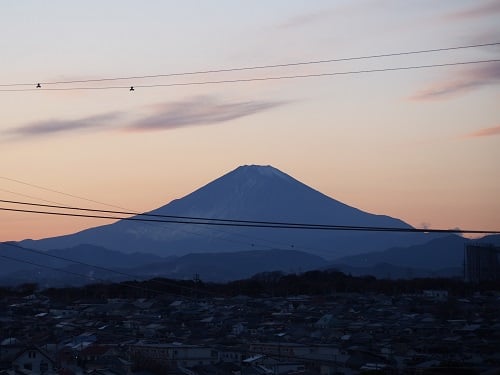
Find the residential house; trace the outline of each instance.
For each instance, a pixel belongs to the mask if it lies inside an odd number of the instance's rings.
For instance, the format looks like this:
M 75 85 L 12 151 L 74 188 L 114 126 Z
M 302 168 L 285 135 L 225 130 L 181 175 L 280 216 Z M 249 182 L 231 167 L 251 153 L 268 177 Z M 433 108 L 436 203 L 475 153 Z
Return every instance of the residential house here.
M 18 353 L 12 362 L 12 367 L 17 370 L 28 370 L 36 374 L 50 374 L 54 372 L 55 366 L 55 361 L 45 352 L 41 348 L 34 346 L 30 346 Z

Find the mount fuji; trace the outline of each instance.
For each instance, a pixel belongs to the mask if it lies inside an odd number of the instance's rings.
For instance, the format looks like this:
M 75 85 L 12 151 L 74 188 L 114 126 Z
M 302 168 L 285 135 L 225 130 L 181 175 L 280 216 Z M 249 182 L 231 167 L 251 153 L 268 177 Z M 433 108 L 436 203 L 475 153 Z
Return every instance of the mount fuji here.
M 19 244 L 30 248 L 45 250 L 69 248 L 84 244 L 92 245 L 126 253 L 142 252 L 164 256 L 178 256 L 194 253 L 213 253 L 276 249 L 301 251 L 331 260 L 357 254 L 384 250 L 397 246 L 402 247 L 425 243 L 440 236 L 434 234 L 379 232 L 339 231 L 232 227 L 168 223 L 150 223 L 121 220 L 112 224 L 96 227 L 72 234 L 39 240 L 24 240 Z M 408 224 L 398 219 L 383 215 L 375 215 L 347 205 L 319 192 L 271 166 L 248 165 L 239 167 L 182 198 L 148 213 L 152 214 L 225 219 L 316 224 L 412 228 Z

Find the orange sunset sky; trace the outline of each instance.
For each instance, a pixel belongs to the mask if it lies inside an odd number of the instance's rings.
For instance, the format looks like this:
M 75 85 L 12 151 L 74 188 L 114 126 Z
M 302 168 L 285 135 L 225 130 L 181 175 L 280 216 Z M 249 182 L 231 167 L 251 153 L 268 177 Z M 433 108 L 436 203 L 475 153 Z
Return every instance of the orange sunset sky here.
M 0 199 L 71 205 L 105 209 L 109 207 L 16 182 L 20 181 L 136 211 L 148 211 L 183 196 L 242 164 L 271 165 L 333 198 L 365 211 L 399 218 L 416 227 L 500 230 L 500 62 L 444 67 L 294 79 L 215 84 L 151 87 L 140 86 L 317 74 L 500 59 L 500 45 L 428 53 L 254 70 L 83 83 L 50 84 L 55 82 L 152 75 L 281 64 L 500 42 L 500 1 L 487 0 L 231 1 L 55 1 L 3 1 L 0 16 L 3 33 L 0 39 Z M 107 223 L 103 220 L 55 217 L 0 211 L 0 241 L 60 235 Z M 40 81 L 43 88 L 70 88 L 58 91 L 31 90 Z M 0 207 L 17 207 L 3 202 Z

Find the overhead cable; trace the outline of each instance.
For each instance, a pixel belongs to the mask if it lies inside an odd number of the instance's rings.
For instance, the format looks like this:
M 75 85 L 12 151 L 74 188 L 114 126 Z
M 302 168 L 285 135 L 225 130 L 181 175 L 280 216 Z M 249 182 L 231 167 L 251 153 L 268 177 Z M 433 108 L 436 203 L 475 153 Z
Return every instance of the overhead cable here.
M 126 209 L 122 207 L 102 202 L 88 198 L 68 193 L 42 186 L 31 183 L 8 177 L 0 176 L 0 180 L 1 179 L 14 182 L 39 189 L 50 192 L 55 193 L 69 197 L 74 198 L 101 205 L 121 209 Z M 17 192 L 13 194 L 18 194 Z
M 482 60 L 453 62 L 437 64 L 419 65 L 399 67 L 392 67 L 351 71 L 347 71 L 305 74 L 247 78 L 190 82 L 179 82 L 160 84 L 161 83 L 153 84 L 134 85 L 136 91 L 140 88 L 178 87 L 181 86 L 193 86 L 236 83 L 255 82 L 284 80 L 288 80 L 304 78 L 327 77 L 345 75 L 363 74 L 385 72 L 443 67 L 458 66 L 486 63 L 500 62 L 500 59 L 490 59 L 486 60 Z M 131 86 L 78 86 L 74 87 L 36 88 L 10 89 L 0 89 L 0 92 L 12 92 L 53 91 L 80 91 L 103 90 L 123 89 L 130 90 Z
M 106 283 L 109 283 L 109 280 L 104 279 L 96 277 L 90 276 L 75 272 L 59 268 L 41 264 L 34 262 L 4 255 L 0 254 L 0 257 L 13 261 L 32 265 L 37 267 L 50 269 L 51 270 L 64 273 L 93 281 L 98 281 Z M 121 285 L 135 289 L 138 289 L 143 291 L 152 292 L 160 294 L 171 294 L 166 292 L 131 284 L 126 282 L 122 282 Z
M 0 210 L 4 211 L 28 213 L 47 215 L 101 219 L 122 220 L 144 222 L 156 222 L 176 224 L 201 225 L 240 227 L 279 229 L 321 230 L 334 231 L 356 231 L 379 232 L 427 233 L 445 233 L 490 234 L 500 234 L 500 231 L 490 230 L 474 230 L 452 229 L 429 229 L 390 227 L 355 226 L 337 225 L 307 224 L 286 223 L 280 224 L 263 224 L 256 222 L 243 223 L 237 222 L 232 222 L 212 221 L 206 220 L 202 221 L 171 219 L 145 219 L 137 217 L 129 217 L 109 216 L 93 214 L 87 214 L 60 212 L 31 210 L 9 208 L 0 206 Z
M 131 211 L 127 208 L 103 202 L 77 195 L 68 193 L 61 191 L 38 185 L 17 179 L 1 176 L 0 179 L 14 182 L 46 191 L 78 199 L 97 204 L 122 210 L 127 210 L 127 215 L 138 215 L 142 213 L 135 211 Z M 270 243 L 275 243 L 281 246 L 283 245 L 290 246 L 290 244 L 286 244 L 276 241 L 272 241 L 248 236 L 234 231 L 228 232 L 218 228 L 218 231 L 235 236 L 249 238 L 253 240 L 262 241 Z M 0 189 L 9 193 L 43 201 L 60 205 L 60 203 L 30 196 L 3 189 Z M 239 243 L 244 243 L 243 241 L 225 238 L 221 238 L 223 241 Z M 204 236 L 204 232 L 192 232 L 182 229 L 184 232 L 200 236 Z M 263 245 L 264 247 L 273 248 L 268 245 Z M 155 223 L 149 223 L 152 225 Z
M 61 260 L 72 263 L 78 264 L 89 267 L 101 270 L 106 272 L 128 277 L 132 279 L 139 279 L 143 278 L 140 276 L 109 268 L 72 259 L 42 251 L 37 250 L 19 245 L 15 243 L 9 242 L 0 242 L 0 245 L 5 245 L 13 247 L 17 249 L 52 258 Z M 160 280 L 153 280 L 154 283 L 163 286 L 172 287 L 185 290 L 192 292 L 201 292 L 194 288 L 177 284 L 173 282 L 164 281 Z M 214 294 L 206 291 L 202 293 Z M 62 270 L 60 269 L 51 267 L 51 269 Z M 45 265 L 35 264 L 39 266 L 43 266 Z
M 233 72 L 240 71 L 257 70 L 308 65 L 322 64 L 327 63 L 347 61 L 370 59 L 401 56 L 430 53 L 467 49 L 491 46 L 500 45 L 500 42 L 487 43 L 468 45 L 446 47 L 430 49 L 394 52 L 370 55 L 366 55 L 350 57 L 325 59 L 314 60 L 275 64 L 250 66 L 229 68 L 203 70 L 171 73 L 115 77 L 107 77 L 91 79 L 71 80 L 37 82 L 36 85 L 39 89 L 44 85 L 50 85 L 100 82 L 144 79 L 170 77 L 175 76 L 197 75 L 206 74 Z M 0 84 L 0 87 L 33 86 L 33 82 L 29 83 L 20 83 Z M 127 87 L 133 92 L 133 86 Z

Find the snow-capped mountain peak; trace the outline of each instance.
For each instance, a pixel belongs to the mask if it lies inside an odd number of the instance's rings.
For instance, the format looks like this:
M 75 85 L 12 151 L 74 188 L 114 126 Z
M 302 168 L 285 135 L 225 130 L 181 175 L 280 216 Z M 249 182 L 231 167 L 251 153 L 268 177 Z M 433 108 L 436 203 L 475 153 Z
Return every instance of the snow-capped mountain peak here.
M 204 225 L 169 223 L 147 223 L 121 220 L 113 224 L 89 229 L 75 234 L 35 241 L 25 241 L 25 245 L 41 249 L 69 248 L 81 244 L 90 244 L 124 252 L 147 252 L 165 256 L 201 252 L 229 252 L 262 249 L 290 249 L 301 250 L 330 259 L 372 251 L 379 251 L 395 246 L 408 246 L 430 240 L 430 235 L 375 232 L 309 230 L 242 227 L 227 227 Z M 154 214 L 190 217 L 337 225 L 389 227 L 410 227 L 405 222 L 388 216 L 371 214 L 345 204 L 327 196 L 271 166 L 247 165 L 241 166 L 187 195 L 153 211 Z

